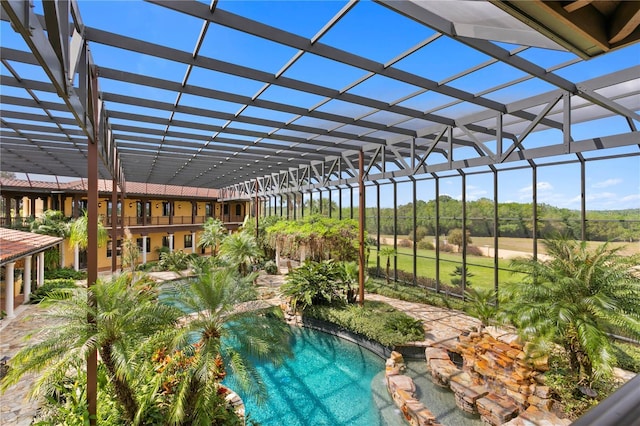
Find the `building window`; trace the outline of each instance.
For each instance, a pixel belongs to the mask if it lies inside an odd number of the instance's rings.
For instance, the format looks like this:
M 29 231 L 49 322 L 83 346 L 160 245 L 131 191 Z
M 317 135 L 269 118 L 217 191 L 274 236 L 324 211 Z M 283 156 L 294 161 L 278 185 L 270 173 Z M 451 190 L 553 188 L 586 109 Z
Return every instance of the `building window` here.
M 209 217 L 213 216 L 213 212 L 211 203 L 206 203 L 205 206 L 205 214 L 208 218 Z
M 192 234 L 188 234 L 184 236 L 184 248 L 190 248 L 194 245 L 193 244 Z
M 224 215 L 228 215 L 229 213 L 229 206 L 228 204 L 224 204 L 223 213 Z
M 163 212 L 162 213 L 163 216 L 170 216 L 171 212 L 171 203 L 169 202 L 163 202 L 162 205 Z
M 107 258 L 111 258 L 112 256 L 112 240 L 108 240 L 106 247 L 107 251 L 106 254 Z M 117 240 L 116 243 L 116 256 L 120 255 L 121 249 L 121 240 Z
M 162 246 L 165 247 L 170 247 L 170 240 L 169 236 L 163 236 L 162 239 Z
M 235 209 L 235 215 L 237 216 L 241 216 L 242 214 L 242 206 L 240 204 L 236 204 Z
M 137 245 L 140 251 L 142 252 L 143 250 L 143 238 L 137 238 Z M 150 238 L 147 238 L 146 243 L 146 253 L 150 253 L 151 251 L 151 243 Z

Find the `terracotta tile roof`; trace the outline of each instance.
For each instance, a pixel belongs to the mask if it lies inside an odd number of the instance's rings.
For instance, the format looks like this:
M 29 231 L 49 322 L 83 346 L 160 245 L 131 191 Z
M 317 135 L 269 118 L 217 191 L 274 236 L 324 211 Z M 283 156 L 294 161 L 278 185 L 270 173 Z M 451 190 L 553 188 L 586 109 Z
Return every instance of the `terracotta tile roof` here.
M 0 178 L 0 187 L 8 187 L 29 188 L 48 189 L 59 190 L 63 184 L 60 184 L 56 182 L 32 181 L 17 179 Z
M 0 228 L 0 266 L 18 259 L 22 257 L 40 252 L 61 242 L 63 238 L 15 230 L 4 228 Z
M 127 195 L 161 196 L 182 197 L 209 198 L 217 198 L 219 195 L 219 189 L 189 187 L 185 186 L 157 184 L 134 182 L 127 182 L 126 187 Z M 26 188 L 46 190 L 73 191 L 79 191 L 83 192 L 87 191 L 88 186 L 87 179 L 81 179 L 65 183 L 34 181 L 0 178 L 0 187 L 11 188 Z M 98 191 L 101 193 L 111 193 L 112 187 L 112 181 L 108 180 L 98 179 Z

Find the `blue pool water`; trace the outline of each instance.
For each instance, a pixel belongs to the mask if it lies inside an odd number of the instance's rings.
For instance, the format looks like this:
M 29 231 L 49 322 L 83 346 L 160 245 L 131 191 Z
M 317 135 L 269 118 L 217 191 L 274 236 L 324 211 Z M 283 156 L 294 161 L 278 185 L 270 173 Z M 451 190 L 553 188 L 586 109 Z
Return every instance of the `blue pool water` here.
M 403 423 L 386 421 L 376 403 L 372 389 L 372 380 L 384 370 L 384 361 L 373 353 L 352 343 L 331 335 L 304 328 L 293 328 L 293 335 L 291 341 L 294 356 L 278 367 L 268 364 L 258 364 L 257 367 L 269 390 L 268 400 L 263 405 L 259 405 L 248 395 L 240 394 L 246 406 L 248 418 L 257 422 L 262 426 L 352 425 L 356 426 L 399 425 Z M 233 377 L 226 380 L 233 389 Z M 399 417 L 396 412 L 393 417 Z

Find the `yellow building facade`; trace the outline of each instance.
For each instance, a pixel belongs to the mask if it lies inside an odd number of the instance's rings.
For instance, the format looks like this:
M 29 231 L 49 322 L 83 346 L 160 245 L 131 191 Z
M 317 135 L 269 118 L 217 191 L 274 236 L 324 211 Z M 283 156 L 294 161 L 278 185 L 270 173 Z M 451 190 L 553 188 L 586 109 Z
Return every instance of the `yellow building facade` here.
M 248 201 L 239 200 L 223 201 L 218 199 L 218 190 L 203 188 L 191 188 L 178 186 L 132 183 L 127 183 L 127 192 L 113 194 L 111 181 L 99 180 L 98 218 L 109 234 L 108 242 L 98 248 L 98 269 L 102 272 L 121 269 L 120 247 L 126 228 L 140 248 L 139 264 L 157 261 L 162 250 L 181 251 L 187 253 L 210 254 L 211 250 L 204 251 L 198 245 L 204 222 L 211 217 L 221 220 L 230 233 L 239 228 L 250 213 Z M 25 181 L 14 179 L 0 179 L 2 195 L 2 207 L 0 211 L 0 225 L 7 228 L 25 229 L 29 222 L 46 210 L 59 210 L 70 219 L 78 217 L 87 209 L 86 180 L 63 183 Z M 66 238 L 59 248 L 62 266 L 83 270 L 86 266 L 86 255 L 71 244 Z M 113 240 L 116 248 L 114 259 Z

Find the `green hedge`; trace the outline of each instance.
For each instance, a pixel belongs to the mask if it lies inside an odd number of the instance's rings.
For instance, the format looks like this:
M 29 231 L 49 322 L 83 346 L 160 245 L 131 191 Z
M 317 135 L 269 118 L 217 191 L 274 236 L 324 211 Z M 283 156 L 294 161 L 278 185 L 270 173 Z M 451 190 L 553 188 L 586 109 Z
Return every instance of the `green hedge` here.
M 373 301 L 365 301 L 364 308 L 354 305 L 343 307 L 324 306 L 320 305 L 307 307 L 302 315 L 333 323 L 372 340 L 376 341 L 385 346 L 392 347 L 414 341 L 424 341 L 424 330 L 421 322 L 397 310 L 386 303 Z
M 87 274 L 86 271 L 77 271 L 71 268 L 58 268 L 60 269 L 45 270 L 45 280 L 64 279 L 82 280 L 87 278 Z

